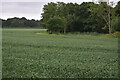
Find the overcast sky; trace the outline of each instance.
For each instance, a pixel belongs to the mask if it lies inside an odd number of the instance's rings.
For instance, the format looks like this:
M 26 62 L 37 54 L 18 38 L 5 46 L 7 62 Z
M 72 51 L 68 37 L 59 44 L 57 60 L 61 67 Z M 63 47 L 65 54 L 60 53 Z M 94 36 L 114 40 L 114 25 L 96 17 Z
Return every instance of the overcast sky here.
M 4 19 L 16 17 L 26 17 L 28 19 L 34 19 L 39 20 L 41 19 L 41 15 L 39 15 L 43 12 L 42 11 L 43 6 L 49 2 L 56 2 L 58 1 L 67 3 L 70 2 L 77 3 L 79 4 L 83 2 L 92 2 L 92 0 L 0 0 L 1 1 L 0 4 L 0 13 L 3 13 L 1 14 L 0 14 L 0 18 Z M 110 0 L 116 2 L 120 1 L 120 0 Z

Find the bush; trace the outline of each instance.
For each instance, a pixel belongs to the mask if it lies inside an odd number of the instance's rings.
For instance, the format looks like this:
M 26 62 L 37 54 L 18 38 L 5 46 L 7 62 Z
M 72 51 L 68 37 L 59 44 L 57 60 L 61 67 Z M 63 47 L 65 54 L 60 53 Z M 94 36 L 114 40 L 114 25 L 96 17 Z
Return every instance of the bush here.
M 119 38 L 120 38 L 120 32 L 114 32 L 113 35 L 114 37 Z

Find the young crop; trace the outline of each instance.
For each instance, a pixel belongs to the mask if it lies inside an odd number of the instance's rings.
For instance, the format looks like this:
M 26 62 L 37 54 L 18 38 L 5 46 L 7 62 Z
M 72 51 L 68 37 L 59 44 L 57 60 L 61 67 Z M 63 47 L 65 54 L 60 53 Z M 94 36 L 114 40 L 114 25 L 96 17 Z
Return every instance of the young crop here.
M 76 35 L 58 35 L 44 34 L 46 30 L 36 29 L 3 29 L 3 49 L 2 47 L 3 53 L 3 78 L 32 78 L 82 78 L 117 78 L 118 76 L 118 65 L 117 60 L 118 62 L 117 43 L 117 39 L 115 38 L 104 38 L 97 36 Z M 43 32 L 39 35 L 35 33 L 39 33 Z

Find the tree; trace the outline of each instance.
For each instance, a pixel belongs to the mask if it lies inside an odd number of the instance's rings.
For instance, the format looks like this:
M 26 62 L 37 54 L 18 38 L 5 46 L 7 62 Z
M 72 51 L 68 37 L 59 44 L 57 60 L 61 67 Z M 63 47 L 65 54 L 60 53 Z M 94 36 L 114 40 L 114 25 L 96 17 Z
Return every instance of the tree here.
M 22 27 L 40 27 L 40 21 L 32 19 L 33 20 L 28 20 L 24 17 L 20 18 L 15 17 L 13 18 L 9 18 L 6 20 L 2 20 L 2 25 L 3 29 L 5 27 L 17 27 L 15 28 Z
M 54 17 L 49 19 L 47 23 L 47 26 L 49 33 L 57 32 L 58 33 L 63 32 L 64 26 L 65 26 L 64 21 L 63 19 L 57 16 Z
M 94 9 L 96 10 L 94 10 L 97 15 L 98 16 L 103 18 L 106 23 L 106 26 L 104 27 L 108 27 L 109 34 L 113 33 L 112 32 L 112 30 L 111 19 L 112 21 L 111 14 L 112 16 L 111 12 L 112 6 L 111 8 L 109 0 L 98 0 L 99 5 L 95 8 Z
M 51 3 L 46 4 L 48 5 L 44 5 L 43 12 L 45 12 L 41 14 L 42 16 L 42 21 L 41 19 L 42 25 L 43 27 L 47 28 L 47 24 L 46 26 L 47 23 L 45 23 L 49 21 L 48 20 L 56 15 L 57 5 L 56 3 L 51 2 Z
M 96 4 L 92 2 L 84 2 L 81 4 L 80 5 L 75 3 L 76 4 L 71 3 L 67 3 L 67 4 L 62 2 L 52 3 L 54 2 L 49 3 L 46 5 L 45 5 L 43 9 L 44 13 L 42 13 L 42 17 L 41 22 L 42 20 L 42 25 L 47 28 L 49 28 L 48 23 L 52 19 L 55 17 L 58 17 L 62 19 L 64 23 L 64 27 L 63 25 L 62 29 L 64 33 L 69 32 L 94 32 L 105 33 L 109 33 L 111 34 L 113 30 L 113 22 L 115 20 L 115 16 L 117 16 L 113 14 L 115 13 L 114 8 L 107 4 L 107 2 L 101 2 L 105 0 L 99 0 L 99 4 Z M 120 10 L 116 10 L 116 15 L 119 11 Z M 52 20 L 55 21 L 55 20 L 56 19 Z M 52 27 L 53 26 L 49 27 L 52 28 Z M 57 28 L 55 27 L 54 27 L 55 29 Z M 57 29 L 59 29 L 58 27 Z M 114 20 L 113 19 L 114 17 Z
M 47 3 L 49 4 L 45 5 L 43 9 L 44 13 L 42 13 L 42 18 L 41 22 L 42 20 L 42 24 L 45 28 L 49 28 L 47 26 L 48 23 L 46 22 L 50 21 L 48 20 L 56 16 L 60 17 L 65 21 L 64 24 L 65 25 L 66 25 L 65 27 L 64 25 L 64 33 L 66 33 L 67 26 L 67 19 L 66 16 L 67 16 L 66 13 L 66 4 L 62 2 L 58 2 L 56 3 L 50 2 L 52 3 Z M 65 22 L 66 22 L 66 23 L 65 24 Z

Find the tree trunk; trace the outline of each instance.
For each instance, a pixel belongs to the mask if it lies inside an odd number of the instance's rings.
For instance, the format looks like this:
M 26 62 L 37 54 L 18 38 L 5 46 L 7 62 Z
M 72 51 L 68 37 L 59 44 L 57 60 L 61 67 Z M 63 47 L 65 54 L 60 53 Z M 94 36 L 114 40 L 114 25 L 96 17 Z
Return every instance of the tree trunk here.
M 109 20 L 108 24 L 109 30 L 109 34 L 113 33 L 112 32 L 111 21 L 111 14 L 110 5 L 109 7 L 108 11 L 109 9 L 108 14 L 108 19 L 109 17 L 108 22 Z M 108 0 L 108 4 L 109 4 L 109 0 Z
M 64 35 L 66 32 L 66 28 L 64 28 Z

